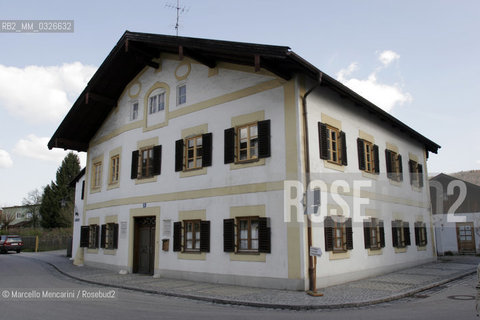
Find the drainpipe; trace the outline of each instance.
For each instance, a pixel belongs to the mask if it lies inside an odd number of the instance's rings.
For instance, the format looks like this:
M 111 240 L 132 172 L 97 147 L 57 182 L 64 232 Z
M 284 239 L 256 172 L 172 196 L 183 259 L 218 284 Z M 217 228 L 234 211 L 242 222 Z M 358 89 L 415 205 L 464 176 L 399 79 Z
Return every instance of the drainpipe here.
M 321 84 L 323 74 L 320 72 L 317 82 L 304 94 L 302 98 L 303 112 L 304 134 L 305 137 L 304 142 L 305 173 L 306 190 L 305 197 L 305 202 L 308 206 L 308 188 L 310 184 L 311 179 L 310 170 L 309 135 L 308 128 L 307 105 L 307 98 L 309 94 Z M 307 250 L 308 258 L 309 290 L 309 294 L 314 295 L 322 295 L 316 293 L 316 256 L 315 259 L 310 254 L 310 248 L 312 245 L 312 225 L 310 217 L 307 216 L 307 240 L 308 244 Z

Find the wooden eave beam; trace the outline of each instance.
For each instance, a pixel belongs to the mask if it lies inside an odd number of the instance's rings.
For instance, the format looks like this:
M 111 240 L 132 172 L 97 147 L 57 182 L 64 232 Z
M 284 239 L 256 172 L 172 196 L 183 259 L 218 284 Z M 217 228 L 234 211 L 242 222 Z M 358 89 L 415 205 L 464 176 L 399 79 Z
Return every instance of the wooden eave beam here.
M 155 54 L 149 53 L 137 47 L 134 47 L 130 42 L 130 46 L 128 41 L 127 43 L 126 41 L 126 52 L 130 52 L 134 54 L 136 59 L 155 69 L 159 69 L 159 64 L 156 62 L 152 61 L 153 58 L 155 58 Z
M 85 96 L 85 104 L 87 104 L 87 105 L 93 101 L 95 101 L 99 102 L 108 106 L 113 106 L 116 104 L 116 100 L 112 99 L 113 98 L 106 97 L 96 93 L 91 92 L 87 92 Z
M 216 60 L 205 56 L 205 55 L 200 54 L 199 52 L 188 48 L 183 48 L 182 46 L 183 50 L 183 55 L 186 55 L 197 61 L 210 68 L 215 68 L 217 65 Z
M 63 138 L 55 138 L 53 142 L 53 145 L 48 146 L 50 150 L 54 148 L 61 148 L 65 150 L 70 149 L 70 150 L 83 151 L 87 151 L 88 149 L 88 143 L 81 142 Z

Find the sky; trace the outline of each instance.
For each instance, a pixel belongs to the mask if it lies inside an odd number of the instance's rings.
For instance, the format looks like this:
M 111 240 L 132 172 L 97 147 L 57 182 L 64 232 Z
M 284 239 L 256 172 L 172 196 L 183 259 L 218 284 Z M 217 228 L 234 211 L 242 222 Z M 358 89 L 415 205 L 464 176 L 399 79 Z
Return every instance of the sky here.
M 445 0 L 341 0 L 337 1 L 317 0 L 180 0 L 180 6 L 185 9 L 180 16 L 179 35 L 184 36 L 287 46 L 324 72 L 335 78 L 441 146 L 438 154 L 430 154 L 428 169 L 430 175 L 480 169 L 480 144 L 475 142 L 480 136 L 480 83 L 478 79 L 480 74 L 480 1 Z M 74 20 L 74 33 L 0 33 L 0 207 L 20 205 L 31 190 L 41 189 L 53 180 L 66 151 L 57 149 L 48 150 L 47 143 L 88 81 L 126 30 L 175 35 L 176 0 L 97 1 L 0 0 L 0 20 Z M 85 154 L 80 154 L 81 166 L 85 166 Z

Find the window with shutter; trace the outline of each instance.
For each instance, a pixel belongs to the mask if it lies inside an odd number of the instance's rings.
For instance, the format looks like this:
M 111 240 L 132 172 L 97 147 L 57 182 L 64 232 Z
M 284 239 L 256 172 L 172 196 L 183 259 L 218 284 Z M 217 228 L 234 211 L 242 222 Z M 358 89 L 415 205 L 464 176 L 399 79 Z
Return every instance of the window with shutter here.
M 212 162 L 212 132 L 187 138 L 185 139 L 177 140 L 175 144 L 175 172 L 184 171 L 189 171 L 211 166 Z
M 391 150 L 386 149 L 385 152 L 386 156 L 386 160 L 387 176 L 390 179 L 399 182 L 403 181 L 403 173 L 402 156 Z
M 426 246 L 427 244 L 426 224 L 421 222 L 416 222 L 415 225 L 415 242 L 417 246 Z
M 131 178 L 134 179 L 150 178 L 156 175 L 160 175 L 161 171 L 162 145 L 147 147 L 132 152 L 131 174 Z
M 378 174 L 379 172 L 378 150 L 378 146 L 377 146 L 370 142 L 359 138 L 357 140 L 358 157 L 359 163 L 359 169 L 366 172 L 374 174 Z
M 368 248 L 372 250 L 377 250 L 385 246 L 385 239 L 384 234 L 383 221 L 376 218 L 371 218 L 370 221 L 364 221 L 364 232 L 365 248 Z
M 399 248 L 404 248 L 411 245 L 410 238 L 410 234 L 409 223 L 405 221 L 397 220 L 393 221 L 392 222 L 392 242 L 394 247 Z
M 224 135 L 225 140 L 224 159 L 224 163 L 241 163 L 257 161 L 260 159 L 270 157 L 271 153 L 270 120 L 265 120 L 230 128 L 225 130 Z
M 91 249 L 97 249 L 99 246 L 100 226 L 98 225 L 89 225 L 88 240 L 88 248 Z
M 413 160 L 409 160 L 408 165 L 409 163 L 409 167 L 410 183 L 411 185 L 418 188 L 422 188 L 423 186 L 423 170 L 422 165 Z
M 319 134 L 319 138 L 320 158 L 328 161 L 338 165 L 347 165 L 347 155 L 346 136 L 344 132 L 330 125 L 318 122 L 318 126 Z
M 102 225 L 102 238 L 104 242 L 104 248 L 110 250 L 117 249 L 118 245 L 118 224 L 114 223 L 107 223 L 106 225 Z

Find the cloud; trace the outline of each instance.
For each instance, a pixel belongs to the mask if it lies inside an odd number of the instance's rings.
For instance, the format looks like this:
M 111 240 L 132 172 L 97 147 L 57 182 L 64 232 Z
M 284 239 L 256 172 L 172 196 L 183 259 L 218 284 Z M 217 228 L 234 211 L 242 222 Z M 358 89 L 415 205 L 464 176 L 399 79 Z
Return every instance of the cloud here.
M 352 75 L 358 68 L 358 63 L 353 62 L 346 68 L 340 70 L 337 74 L 337 80 L 338 80 L 351 89 L 376 105 L 388 112 L 390 112 L 395 106 L 404 104 L 412 101 L 412 97 L 410 93 L 404 91 L 402 87 L 398 83 L 392 84 L 386 84 L 378 82 L 377 77 L 377 73 L 385 69 L 381 68 L 378 68 L 368 75 L 367 79 L 359 79 L 352 76 Z M 382 52 L 379 56 L 379 60 L 383 65 L 385 67 L 401 56 L 392 51 L 388 50 Z
M 17 155 L 34 159 L 44 161 L 54 162 L 60 164 L 65 157 L 70 151 L 56 148 L 49 150 L 47 146 L 48 142 L 50 138 L 46 137 L 38 137 L 34 134 L 30 134 L 24 139 L 20 139 L 15 146 L 12 152 Z M 80 159 L 80 165 L 83 167 L 86 163 L 86 153 L 80 153 L 76 155 L 78 155 Z
M 10 155 L 7 151 L 0 149 L 0 168 L 8 168 L 12 166 L 13 164 L 13 162 Z
M 399 59 L 400 57 L 400 55 L 393 51 L 389 50 L 385 50 L 379 54 L 379 61 L 385 66 L 387 66 L 394 61 Z
M 79 62 L 67 63 L 58 66 L 27 66 L 23 68 L 11 67 L 0 65 L 0 107 L 3 107 L 12 114 L 23 118 L 33 123 L 44 122 L 58 122 L 64 116 L 87 83 L 95 71 L 96 67 L 85 65 Z
M 24 139 L 20 139 L 15 146 L 13 152 L 18 155 L 34 159 L 46 161 L 50 161 L 60 163 L 67 154 L 68 152 L 61 149 L 55 149 L 49 150 L 47 146 L 49 139 L 48 137 L 38 137 L 34 134 L 30 134 Z

